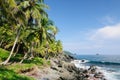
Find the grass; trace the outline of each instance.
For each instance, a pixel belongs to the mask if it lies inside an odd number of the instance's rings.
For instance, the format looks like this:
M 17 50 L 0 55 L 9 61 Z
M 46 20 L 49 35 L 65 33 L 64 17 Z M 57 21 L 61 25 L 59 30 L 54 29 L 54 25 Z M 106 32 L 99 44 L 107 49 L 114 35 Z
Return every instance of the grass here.
M 39 65 L 37 66 L 48 65 L 49 63 L 50 62 L 45 60 L 45 59 L 37 57 L 36 57 L 31 60 L 24 60 L 23 64 L 24 63 L 29 63 Z
M 0 62 L 4 61 L 8 56 L 9 55 L 9 51 L 7 51 L 3 49 L 0 48 Z
M 50 61 L 48 61 L 42 58 L 36 57 L 34 59 L 30 60 L 24 60 L 22 64 L 16 63 L 14 63 L 10 65 L 4 66 L 0 66 L 0 80 L 35 80 L 33 78 L 22 75 L 21 74 L 21 73 L 28 72 L 33 69 L 33 68 L 37 66 L 39 68 L 50 65 Z M 4 61 L 9 55 L 9 51 L 7 51 L 3 49 L 0 48 L 0 62 Z M 21 57 L 20 54 L 19 56 L 14 58 L 15 57 L 11 58 L 10 62 L 11 61 L 18 62 Z
M 6 60 L 10 53 L 10 52 L 1 48 L 0 49 L 0 62 L 2 62 Z M 18 54 L 14 57 L 11 57 L 10 62 L 20 62 L 21 59 L 23 55 L 22 54 Z
M 4 66 L 0 66 L 0 80 L 35 80 L 33 78 L 29 77 L 19 74 L 18 73 L 19 70 L 23 70 L 24 68 L 24 70 L 30 68 L 34 66 L 31 64 L 20 64 L 22 65 L 18 64 L 11 64 L 13 65 Z M 0 63 L 4 61 L 9 55 L 9 51 L 7 51 L 3 49 L 0 48 Z M 14 61 L 19 60 L 16 58 L 12 58 L 11 61 L 15 60 Z
M 15 63 L 17 64 L 13 64 L 11 65 L 5 66 L 7 69 L 12 70 L 17 73 L 21 73 L 21 71 L 25 71 L 33 68 L 37 65 L 33 64 L 23 64 Z
M 7 69 L 2 66 L 1 68 L 0 66 L 0 80 L 35 80 L 33 78 L 25 76 L 18 74 L 12 70 Z

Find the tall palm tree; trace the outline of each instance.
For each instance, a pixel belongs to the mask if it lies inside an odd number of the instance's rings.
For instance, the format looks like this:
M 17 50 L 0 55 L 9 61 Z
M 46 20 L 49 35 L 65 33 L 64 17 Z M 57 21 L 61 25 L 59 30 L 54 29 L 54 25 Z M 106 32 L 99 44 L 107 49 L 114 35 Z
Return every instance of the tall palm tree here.
M 32 53 L 40 53 L 45 56 L 47 54 L 50 52 L 50 45 L 53 44 L 54 49 L 51 48 L 51 49 L 54 53 L 58 53 L 54 50 L 56 50 L 60 51 L 62 48 L 57 46 L 61 46 L 61 43 L 59 41 L 54 43 L 55 39 L 55 35 L 57 34 L 58 30 L 56 26 L 54 25 L 52 21 L 48 19 L 48 16 L 44 9 L 49 7 L 43 3 L 45 1 L 43 0 L 0 0 L 0 18 L 1 16 L 0 23 L 1 23 L 0 26 L 3 26 L 4 28 L 4 23 L 6 24 L 11 28 L 5 28 L 11 30 L 13 32 L 12 35 L 13 39 L 10 40 L 5 47 L 12 47 L 10 54 L 6 60 L 6 61 L 1 64 L 7 64 L 13 54 L 14 51 L 18 52 L 19 51 L 19 47 L 22 43 L 23 44 L 25 45 L 21 47 L 24 47 L 25 51 L 24 53 L 25 55 L 21 62 L 22 62 L 25 57 L 26 56 L 27 56 L 29 52 L 31 56 L 35 55 Z M 9 34 L 8 36 L 11 38 L 11 37 Z M 1 37 L 1 41 L 2 43 L 2 39 Z M 13 40 L 14 38 L 15 40 L 15 41 Z M 26 51 L 27 50 L 29 51 Z
M 27 27 L 28 26 L 30 26 L 34 24 L 38 26 L 40 26 L 40 22 L 39 24 L 41 18 L 42 18 L 43 15 L 40 14 L 46 13 L 45 12 L 42 7 L 44 7 L 43 2 L 41 5 L 41 0 L 40 1 L 38 0 L 32 0 L 24 1 L 20 2 L 19 0 L 9 0 L 5 1 L 1 0 L 0 1 L 1 6 L 0 6 L 4 11 L 5 12 L 7 17 L 5 18 L 8 19 L 12 27 L 12 24 L 15 24 L 15 28 L 17 25 L 17 31 L 16 38 L 14 42 L 14 44 L 12 48 L 11 52 L 9 56 L 3 64 L 6 64 L 10 59 L 13 54 L 13 52 L 15 48 L 17 42 L 20 35 L 21 30 Z M 27 25 L 28 24 L 30 25 Z
M 2 3 L 1 7 L 6 10 L 5 11 L 7 17 L 5 18 L 11 23 L 8 23 L 12 26 L 14 23 L 16 27 L 17 25 L 18 28 L 16 38 L 14 42 L 14 44 L 11 51 L 9 57 L 6 59 L 7 60 L 2 63 L 5 64 L 8 62 L 12 55 L 17 42 L 20 34 L 21 28 L 24 24 L 23 14 L 21 10 L 18 9 L 17 4 L 15 1 L 16 0 L 6 0 L 8 1 L 4 0 L 6 1 L 1 1 L 0 2 L 2 2 Z M 5 4 L 6 4 L 6 5 L 5 6 Z M 21 16 L 18 16 L 19 15 Z
M 57 41 L 56 42 L 57 51 L 56 49 L 57 53 L 62 53 L 63 49 L 63 48 L 62 44 L 60 40 L 59 40 Z
M 12 43 L 15 37 L 15 34 L 14 33 L 11 29 L 6 23 L 5 25 L 1 26 L 0 27 L 0 37 L 1 35 L 0 39 L 1 43 L 0 41 L 0 47 L 4 48 L 8 48 L 6 47 L 10 48 L 9 47 L 11 44 L 10 44 L 12 40 Z M 3 46 L 2 44 L 3 42 Z M 4 45 L 5 44 L 7 45 Z

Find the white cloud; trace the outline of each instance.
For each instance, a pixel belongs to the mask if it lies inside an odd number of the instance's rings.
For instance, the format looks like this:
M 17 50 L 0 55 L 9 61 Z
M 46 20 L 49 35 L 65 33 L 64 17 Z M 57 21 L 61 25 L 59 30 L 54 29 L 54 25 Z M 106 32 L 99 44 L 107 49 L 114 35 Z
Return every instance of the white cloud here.
M 82 54 L 95 54 L 97 53 L 106 55 L 104 54 L 120 54 L 120 23 L 119 23 L 115 25 L 105 26 L 101 28 L 99 28 L 93 31 L 94 30 L 90 31 L 92 30 L 82 33 L 82 36 L 80 32 L 78 36 L 78 33 L 77 36 L 74 37 L 74 41 L 73 42 L 71 38 L 70 40 L 63 43 L 64 47 L 64 49 L 75 53 Z
M 106 26 L 102 28 L 97 29 L 92 35 L 90 38 L 93 40 L 98 40 L 111 39 L 120 39 L 120 24 L 115 24 L 117 25 L 107 26 Z

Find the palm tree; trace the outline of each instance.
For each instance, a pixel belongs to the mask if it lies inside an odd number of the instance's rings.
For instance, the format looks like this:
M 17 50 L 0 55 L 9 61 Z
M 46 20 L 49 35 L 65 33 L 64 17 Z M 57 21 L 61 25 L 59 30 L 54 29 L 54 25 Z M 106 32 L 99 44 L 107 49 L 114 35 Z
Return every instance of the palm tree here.
M 30 1 L 23 2 L 19 5 L 21 6 L 24 5 L 24 7 L 25 13 L 28 18 L 28 24 L 29 28 L 26 29 L 31 31 L 30 32 L 28 36 L 27 35 L 27 39 L 31 41 L 28 41 L 29 46 L 31 46 L 29 48 L 29 52 L 26 54 L 30 53 L 32 59 L 33 55 L 34 47 L 34 43 L 36 43 L 37 42 L 38 44 L 38 39 L 39 39 L 40 43 L 42 43 L 42 41 L 40 41 L 41 40 L 43 39 L 38 37 L 38 34 L 39 32 L 40 34 L 41 32 L 40 37 L 41 35 L 42 34 L 41 28 L 41 20 L 43 17 L 47 18 L 47 14 L 44 10 L 44 8 L 48 8 L 48 6 L 43 4 L 43 0 L 38 1 L 40 0 L 36 0 L 36 2 L 33 0 L 34 1 L 28 0 Z M 38 4 L 39 3 L 41 4 Z
M 57 41 L 56 42 L 57 51 L 56 49 L 57 53 L 62 53 L 63 49 L 63 48 L 62 44 L 60 40 L 59 40 Z
M 3 62 L 3 64 L 6 64 L 9 60 L 11 58 L 12 55 L 15 47 L 20 34 L 21 28 L 22 27 L 23 23 L 22 23 L 23 21 L 21 21 L 22 20 L 22 17 L 21 16 L 17 16 L 18 14 L 22 14 L 22 12 L 18 8 L 16 3 L 15 0 L 1 1 L 0 2 L 2 2 L 2 5 L 1 6 L 2 8 L 5 9 L 5 13 L 6 13 L 7 17 L 6 19 L 8 19 L 8 21 L 10 21 L 10 24 L 12 26 L 12 23 L 14 23 L 18 27 L 18 30 L 17 30 L 17 35 L 16 35 L 16 38 L 14 42 L 14 44 L 11 51 L 9 57 L 6 60 L 5 62 Z M 3 4 L 3 3 L 5 3 Z M 6 5 L 5 5 L 6 4 Z M 11 10 L 11 11 L 10 10 Z M 17 17 L 16 16 L 17 16 Z
M 1 43 L 0 42 L 0 47 L 4 48 L 8 48 L 12 46 L 13 44 L 11 46 L 11 42 L 12 44 L 15 37 L 15 34 L 14 33 L 11 29 L 6 23 L 5 25 L 1 26 L 0 31 L 0 37 L 1 35 L 0 39 Z M 2 45 L 2 43 L 3 43 L 3 44 Z M 4 46 L 4 44 L 5 44 L 5 45 Z
M 60 52 L 62 49 L 60 41 L 56 42 L 55 37 L 56 33 L 57 35 L 58 30 L 57 28 L 50 19 L 49 19 L 47 14 L 44 9 L 49 7 L 43 3 L 45 1 L 43 0 L 0 0 L 0 18 L 1 16 L 0 23 L 1 23 L 0 25 L 6 29 L 6 33 L 10 32 L 9 31 L 9 30 L 13 32 L 12 35 L 7 35 L 10 36 L 6 38 L 9 40 L 10 39 L 10 41 L 8 43 L 6 39 L 6 41 L 7 43 L 5 47 L 10 48 L 12 45 L 12 48 L 10 54 L 6 60 L 1 64 L 7 64 L 13 54 L 13 53 L 16 49 L 16 53 L 18 52 L 21 44 L 23 44 L 22 47 L 24 47 L 25 52 L 22 52 L 25 54 L 21 62 L 25 59 L 26 56 L 29 56 L 28 52 L 29 54 L 30 52 L 30 57 L 34 57 L 32 56 L 40 53 L 44 56 L 48 54 L 50 51 L 50 49 L 51 49 L 51 52 L 55 53 Z M 6 24 L 7 24 L 9 28 L 4 27 L 5 23 Z M 0 39 L 2 44 L 3 41 L 1 40 L 6 36 L 2 36 L 4 37 Z M 51 48 L 50 48 L 50 46 L 53 47 L 53 49 Z M 2 35 L 1 32 L 0 35 Z M 51 45 L 52 43 L 52 46 Z M 57 49 L 57 52 L 56 51 Z
M 9 56 L 3 64 L 6 64 L 10 59 L 12 55 L 15 48 L 17 42 L 20 35 L 21 30 L 27 27 L 27 23 L 28 24 L 31 24 L 29 25 L 28 26 L 32 26 L 30 25 L 34 24 L 38 26 L 40 26 L 40 22 L 39 24 L 41 18 L 42 18 L 43 15 L 40 14 L 46 13 L 45 12 L 42 7 L 46 7 L 42 4 L 44 3 L 41 4 L 41 1 L 37 0 L 36 1 L 32 0 L 27 1 L 17 2 L 14 0 L 8 0 L 6 1 L 0 0 L 0 4 L 1 4 L 0 8 L 2 8 L 4 12 L 5 12 L 7 17 L 5 18 L 8 19 L 12 27 L 12 23 L 16 25 L 14 26 L 17 27 L 17 33 L 16 38 L 14 42 L 14 44 L 12 48 L 11 52 Z

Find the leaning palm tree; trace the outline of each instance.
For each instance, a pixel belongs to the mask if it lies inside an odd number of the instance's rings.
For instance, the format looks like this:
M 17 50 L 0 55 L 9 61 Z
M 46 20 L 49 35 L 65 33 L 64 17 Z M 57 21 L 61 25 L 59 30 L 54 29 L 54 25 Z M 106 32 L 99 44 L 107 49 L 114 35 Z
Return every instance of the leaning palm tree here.
M 34 57 L 33 56 L 34 46 L 35 48 L 34 42 L 35 44 L 38 43 L 38 40 L 39 36 L 38 38 L 38 33 L 42 34 L 43 32 L 41 30 L 41 19 L 45 17 L 46 18 L 47 18 L 47 14 L 44 10 L 44 8 L 48 8 L 48 6 L 43 4 L 43 0 L 36 0 L 36 2 L 34 1 L 28 0 L 30 1 L 23 2 L 19 5 L 24 5 L 24 7 L 25 13 L 28 18 L 28 27 L 25 29 L 29 30 L 29 35 L 27 37 L 28 40 L 27 39 L 28 44 L 29 48 L 28 46 L 29 49 L 27 50 L 29 50 L 27 54 L 30 53 L 31 57 L 30 58 Z M 42 38 L 40 39 L 39 38 L 40 44 L 41 43 L 43 42 L 41 41 L 40 40 L 42 40 Z M 29 39 L 31 41 L 28 41 Z M 23 61 L 22 59 L 21 63 Z
M 43 56 L 47 55 L 49 47 L 49 46 L 55 38 L 55 34 L 56 34 L 58 30 L 57 29 L 53 24 L 48 18 L 44 18 L 42 19 L 41 20 L 41 26 L 39 27 L 35 27 L 29 28 L 31 32 L 29 34 L 27 37 L 27 43 L 29 44 L 28 48 L 29 46 L 29 52 L 27 53 L 30 53 L 30 57 L 31 55 L 30 59 L 34 57 L 33 54 L 34 51 L 34 55 L 37 55 L 39 52 L 42 56 L 45 55 Z
M 20 2 L 19 0 L 8 0 L 6 1 L 0 0 L 0 7 L 1 9 L 2 7 L 4 14 L 5 12 L 7 17 L 5 18 L 9 20 L 9 25 L 10 23 L 12 27 L 12 24 L 14 24 L 17 30 L 16 32 L 17 32 L 15 41 L 14 42 L 12 49 L 9 56 L 6 60 L 6 61 L 1 64 L 6 64 L 10 59 L 13 54 L 13 52 L 15 48 L 17 42 L 20 35 L 21 30 L 27 27 L 28 26 L 30 26 L 34 24 L 38 26 L 40 26 L 41 23 L 39 23 L 41 18 L 42 18 L 42 15 L 40 15 L 46 12 L 40 7 L 44 7 L 43 2 L 41 5 L 41 1 L 37 0 L 36 1 L 32 0 L 24 1 Z
M 17 27 L 19 25 L 20 27 L 20 24 L 16 24 L 17 22 L 17 18 L 15 18 L 15 15 L 18 11 L 17 5 L 15 1 L 14 0 L 10 0 L 6 1 L 7 0 L 3 1 L 5 0 L 0 0 L 0 5 L 1 3 L 0 7 L 5 14 L 5 16 L 2 16 L 6 18 L 6 20 L 8 20 L 10 25 L 12 26 L 12 23 L 16 25 Z M 20 33 L 20 30 L 18 30 L 18 33 L 15 40 L 13 47 L 9 56 L 5 62 L 2 63 L 5 64 L 9 61 L 9 60 L 12 55 L 14 49 Z
M 44 9 L 49 7 L 43 3 L 45 1 L 43 0 L 0 0 L 0 16 L 2 19 L 0 21 L 0 26 L 1 26 L 5 25 L 2 23 L 6 23 L 11 29 L 10 30 L 14 32 L 13 35 L 13 36 L 17 36 L 15 37 L 15 41 L 13 40 L 9 41 L 6 46 L 8 47 L 12 46 L 12 48 L 10 54 L 6 60 L 1 64 L 7 64 L 13 54 L 14 51 L 18 52 L 19 48 L 19 46 L 21 43 L 25 45 L 23 47 L 26 49 L 24 50 L 29 50 L 23 53 L 25 54 L 21 62 L 25 59 L 25 57 L 29 55 L 28 53 L 30 53 L 31 57 L 33 57 L 33 53 L 37 53 L 38 52 L 45 56 L 45 55 L 49 53 L 50 49 L 49 47 L 52 42 L 55 41 L 55 36 L 58 31 L 57 27 L 55 27 L 52 21 L 48 19 L 48 16 Z M 54 51 L 57 49 L 56 45 L 55 47 L 54 45 L 55 50 Z M 2 38 L 1 41 L 2 43 Z M 17 46 L 17 50 L 16 48 Z

